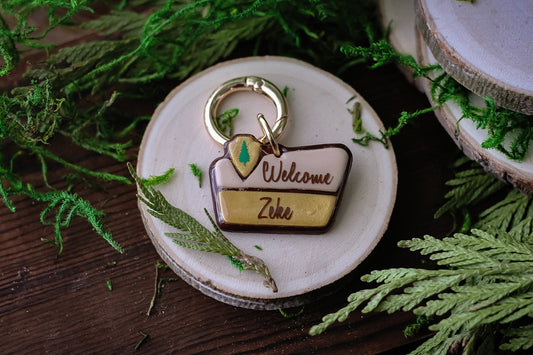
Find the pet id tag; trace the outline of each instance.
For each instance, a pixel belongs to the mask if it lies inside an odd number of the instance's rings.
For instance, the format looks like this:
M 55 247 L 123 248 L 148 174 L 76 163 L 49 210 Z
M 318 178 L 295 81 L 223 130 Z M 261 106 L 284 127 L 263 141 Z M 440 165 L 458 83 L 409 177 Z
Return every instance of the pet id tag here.
M 213 161 L 209 171 L 216 221 L 220 229 L 230 231 L 293 233 L 324 233 L 331 227 L 352 162 L 352 154 L 344 144 L 328 144 L 293 147 L 286 147 L 276 142 L 286 127 L 288 118 L 285 97 L 274 84 L 262 78 L 250 76 L 233 79 L 222 84 L 209 98 L 206 104 L 204 118 L 207 130 L 214 140 L 224 145 L 224 155 Z M 238 90 L 249 90 L 265 95 L 273 101 L 277 112 L 275 123 L 271 128 L 261 112 L 256 116 L 265 135 L 258 138 L 248 134 L 238 134 L 228 138 L 218 127 L 215 119 L 218 106 L 226 96 Z

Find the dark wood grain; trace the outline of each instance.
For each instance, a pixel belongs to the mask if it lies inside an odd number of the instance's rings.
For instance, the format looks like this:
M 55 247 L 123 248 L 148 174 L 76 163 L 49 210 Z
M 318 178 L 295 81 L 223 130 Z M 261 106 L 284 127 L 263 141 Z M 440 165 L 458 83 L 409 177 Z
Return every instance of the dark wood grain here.
M 345 284 L 337 293 L 305 306 L 301 315 L 287 319 L 278 311 L 255 311 L 237 308 L 210 299 L 180 280 L 164 284 L 151 316 L 145 316 L 153 293 L 155 264 L 159 259 L 144 229 L 137 207 L 134 186 L 117 183 L 104 183 L 101 189 L 91 189 L 79 183 L 75 188 L 78 194 L 107 212 L 106 222 L 115 239 L 124 247 L 125 253 L 119 254 L 97 235 L 86 221 L 78 218 L 64 232 L 65 250 L 58 258 L 55 248 L 40 241 L 41 237 L 53 239 L 54 230 L 39 223 L 39 214 L 44 206 L 23 198 L 15 198 L 17 213 L 12 213 L 4 206 L 0 206 L 0 330 L 4 336 L 0 346 L 0 353 L 133 353 L 142 336 L 139 331 L 149 334 L 149 339 L 139 348 L 138 353 L 307 353 L 314 354 L 343 353 L 366 354 L 404 352 L 415 347 L 427 334 L 406 339 L 401 331 L 415 320 L 408 312 L 391 315 L 353 313 L 346 322 L 333 325 L 324 335 L 309 338 L 307 331 L 327 313 L 335 311 L 346 304 L 346 298 L 350 293 L 367 286 L 359 280 L 360 276 L 374 269 L 420 265 L 421 256 L 395 247 L 399 240 L 429 234 L 442 237 L 452 226 L 446 218 L 434 221 L 433 213 L 443 201 L 445 190 L 443 183 L 450 175 L 449 164 L 457 155 L 456 148 L 432 114 L 423 117 L 392 140 L 399 168 L 398 196 L 389 229 L 372 254 L 351 274 L 343 280 Z M 386 125 L 393 125 L 400 112 L 414 110 L 428 105 L 424 95 L 411 86 L 395 66 L 373 71 L 357 66 L 343 76 L 374 108 Z M 92 169 L 127 175 L 126 165 L 79 149 L 64 143 L 64 153 L 71 161 Z M 39 163 L 28 158 L 19 162 L 26 180 L 42 186 Z M 68 185 L 62 178 L 69 171 L 52 168 L 48 177 L 51 184 L 60 187 Z M 130 151 L 131 162 L 135 161 L 136 148 Z M 114 290 L 108 291 L 106 280 L 111 280 Z M 139 145 L 140 137 L 135 137 L 135 144 Z

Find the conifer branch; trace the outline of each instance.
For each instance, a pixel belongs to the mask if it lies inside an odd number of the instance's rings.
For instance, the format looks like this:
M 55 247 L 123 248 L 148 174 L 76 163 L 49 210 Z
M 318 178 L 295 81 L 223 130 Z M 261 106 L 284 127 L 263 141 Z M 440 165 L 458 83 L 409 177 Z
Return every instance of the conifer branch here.
M 147 186 L 143 182 L 141 178 L 137 176 L 131 164 L 128 163 L 128 168 L 138 187 L 141 193 L 136 196 L 148 207 L 148 211 L 151 215 L 169 225 L 181 231 L 174 233 L 165 233 L 166 236 L 172 238 L 173 242 L 180 246 L 200 251 L 211 252 L 230 257 L 230 260 L 239 262 L 243 270 L 251 270 L 263 276 L 265 279 L 263 284 L 274 292 L 277 292 L 277 287 L 266 264 L 259 258 L 246 254 L 229 241 L 222 233 L 205 208 L 204 210 L 215 231 L 210 231 L 191 216 L 182 210 L 170 204 L 165 198 L 161 192 L 152 188 Z
M 325 316 L 321 323 L 311 328 L 310 335 L 321 334 L 332 322 L 345 320 L 351 312 L 365 304 L 363 312 L 379 311 L 394 312 L 401 310 L 428 317 L 442 317 L 439 322 L 428 327 L 437 333 L 412 353 L 420 354 L 440 352 L 445 353 L 454 341 L 464 339 L 480 331 L 482 326 L 511 323 L 529 317 L 533 310 L 533 245 L 515 243 L 507 244 L 515 238 L 505 231 L 497 236 L 480 230 L 472 230 L 471 234 L 458 234 L 442 240 L 427 236 L 423 239 L 415 239 L 400 242 L 399 246 L 417 250 L 424 254 L 429 254 L 442 265 L 454 267 L 434 270 L 416 269 L 395 269 L 375 271 L 361 279 L 366 282 L 376 281 L 383 283 L 376 288 L 359 291 L 351 295 L 348 299 L 349 304 L 337 312 Z
M 514 351 L 531 349 L 533 346 L 533 324 L 523 326 L 519 326 L 503 330 L 504 336 L 508 339 L 506 343 L 502 344 L 500 347 L 501 350 L 507 350 Z
M 383 311 L 390 313 L 400 311 L 411 311 L 418 316 L 430 320 L 429 329 L 436 333 L 415 350 L 413 354 L 443 353 L 464 351 L 482 353 L 493 352 L 495 347 L 493 334 L 500 331 L 505 340 L 498 346 L 502 350 L 528 350 L 533 344 L 528 337 L 533 334 L 531 325 L 523 325 L 531 321 L 533 314 L 533 209 L 530 197 L 511 189 L 500 201 L 482 211 L 474 229 L 467 233 L 457 233 L 450 237 L 440 239 L 429 236 L 400 241 L 397 245 L 428 256 L 440 266 L 436 269 L 400 268 L 374 271 L 362 277 L 363 281 L 381 283 L 377 287 L 356 292 L 349 296 L 348 305 L 336 312 L 325 316 L 321 323 L 311 328 L 310 334 L 315 335 L 323 332 L 336 321 L 344 321 L 356 308 L 362 308 L 362 312 Z M 436 215 L 473 206 L 505 187 L 478 167 L 468 164 L 469 159 L 459 159 L 455 165 L 461 168 L 447 184 L 452 187 L 447 196 L 449 200 Z

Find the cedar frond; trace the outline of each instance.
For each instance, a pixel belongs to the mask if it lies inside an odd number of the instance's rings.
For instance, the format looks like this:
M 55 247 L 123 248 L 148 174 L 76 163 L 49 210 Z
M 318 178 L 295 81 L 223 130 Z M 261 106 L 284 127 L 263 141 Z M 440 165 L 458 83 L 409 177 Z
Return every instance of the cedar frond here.
M 439 218 L 446 213 L 451 212 L 456 212 L 467 206 L 471 206 L 492 195 L 503 188 L 506 185 L 491 175 L 486 173 L 481 167 L 477 166 L 460 171 L 456 173 L 454 178 L 444 183 L 453 188 L 444 197 L 449 200 L 443 206 L 439 208 L 435 214 L 435 218 Z
M 79 27 L 86 29 L 97 31 L 106 36 L 119 32 L 124 32 L 124 38 L 134 38 L 139 36 L 143 26 L 149 15 L 128 10 L 113 10 L 109 13 L 103 15 L 98 18 L 83 24 Z
M 501 333 L 507 338 L 507 342 L 501 345 L 500 348 L 502 350 L 519 351 L 517 350 L 527 350 L 533 347 L 533 324 L 528 324 L 530 325 L 516 327 L 512 328 L 506 329 Z
M 128 163 L 128 168 L 138 187 L 141 192 L 138 196 L 140 200 L 148 207 L 148 211 L 151 215 L 169 225 L 181 231 L 165 233 L 175 243 L 180 246 L 196 250 L 215 253 L 229 257 L 234 265 L 235 260 L 240 261 L 240 266 L 246 270 L 252 270 L 265 277 L 265 286 L 272 289 L 273 292 L 277 292 L 277 287 L 266 265 L 261 259 L 246 254 L 229 241 L 222 233 L 206 210 L 204 210 L 210 221 L 215 231 L 210 231 L 191 216 L 182 210 L 170 204 L 160 191 L 146 185 L 140 177 L 135 172 L 131 164 Z
M 500 230 L 509 230 L 517 226 L 521 222 L 527 218 L 533 218 L 533 206 L 531 203 L 532 197 L 515 190 L 511 190 L 504 199 L 479 214 L 480 219 L 476 226 L 493 227 Z
M 359 291 L 349 296 L 348 305 L 337 312 L 325 316 L 321 323 L 311 328 L 310 335 L 321 334 L 332 322 L 345 320 L 351 312 L 360 307 L 363 312 L 378 311 L 395 312 L 400 310 L 407 311 L 412 310 L 415 314 L 440 320 L 428 328 L 437 333 L 415 350 L 412 354 L 445 353 L 457 342 L 463 343 L 470 347 L 475 346 L 471 343 L 486 326 L 499 326 L 523 320 L 533 315 L 533 246 L 519 241 L 509 232 L 502 231 L 496 234 L 480 230 L 472 230 L 470 234 L 458 233 L 451 237 L 441 240 L 428 236 L 400 242 L 399 246 L 416 250 L 448 267 L 434 270 L 416 269 L 395 269 L 375 271 L 361 278 L 364 282 L 376 281 L 383 283 L 373 289 Z M 501 348 L 510 349 L 527 348 L 531 346 L 524 338 L 518 335 Z

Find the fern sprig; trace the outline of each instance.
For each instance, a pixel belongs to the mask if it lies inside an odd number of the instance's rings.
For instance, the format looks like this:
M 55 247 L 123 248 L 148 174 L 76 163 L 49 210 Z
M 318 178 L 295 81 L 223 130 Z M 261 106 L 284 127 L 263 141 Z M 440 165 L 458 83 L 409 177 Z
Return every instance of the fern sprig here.
M 196 250 L 215 253 L 230 257 L 230 260 L 234 260 L 238 261 L 244 270 L 251 270 L 257 272 L 265 278 L 263 284 L 274 292 L 277 292 L 277 287 L 266 264 L 259 258 L 248 255 L 231 243 L 222 233 L 205 208 L 204 209 L 215 231 L 210 231 L 191 216 L 182 210 L 170 204 L 165 198 L 161 192 L 153 188 L 147 186 L 135 172 L 131 164 L 128 163 L 128 168 L 130 172 L 137 184 L 141 193 L 136 196 L 148 207 L 148 211 L 151 215 L 169 225 L 181 231 L 182 232 L 165 233 L 165 235 L 171 238 L 178 245 Z

